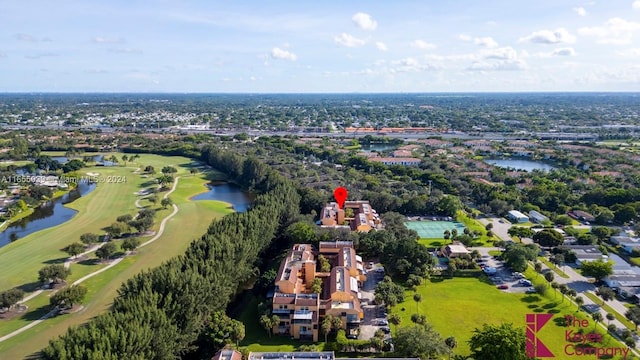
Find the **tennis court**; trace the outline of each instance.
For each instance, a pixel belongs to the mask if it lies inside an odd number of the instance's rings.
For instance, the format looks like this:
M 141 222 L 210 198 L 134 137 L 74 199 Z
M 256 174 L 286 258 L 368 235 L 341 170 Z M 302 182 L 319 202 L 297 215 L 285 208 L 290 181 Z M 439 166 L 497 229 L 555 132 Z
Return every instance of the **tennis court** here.
M 462 223 L 454 221 L 412 221 L 408 222 L 405 222 L 405 226 L 410 229 L 415 230 L 418 234 L 420 238 L 443 238 L 445 230 L 450 230 L 456 229 L 459 234 L 463 233 L 465 227 Z

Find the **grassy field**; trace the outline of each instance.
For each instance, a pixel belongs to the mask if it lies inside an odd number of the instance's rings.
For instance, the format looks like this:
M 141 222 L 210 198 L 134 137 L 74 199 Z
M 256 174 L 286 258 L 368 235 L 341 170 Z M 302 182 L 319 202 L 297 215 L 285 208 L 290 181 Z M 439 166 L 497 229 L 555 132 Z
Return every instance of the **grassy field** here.
M 103 175 L 112 170 L 113 174 L 127 174 L 127 184 L 101 184 L 91 193 L 70 204 L 81 211 L 70 221 L 60 226 L 30 235 L 0 250 L 0 260 L 9 262 L 24 257 L 23 252 L 36 252 L 38 260 L 17 266 L 34 274 L 21 281 L 34 281 L 37 277 L 37 271 L 45 261 L 59 261 L 67 255 L 58 250 L 68 243 L 79 240 L 79 235 L 85 232 L 96 232 L 115 221 L 115 217 L 127 213 L 136 214 L 134 191 L 150 186 L 150 179 L 134 173 L 134 166 L 152 165 L 159 170 L 162 166 L 171 165 L 178 168 L 179 183 L 177 189 L 169 196 L 179 208 L 178 213 L 167 222 L 163 236 L 149 245 L 136 251 L 135 255 L 130 256 L 114 267 L 84 282 L 89 290 L 84 309 L 80 312 L 50 319 L 27 331 L 0 344 L 0 359 L 20 359 L 45 346 L 49 340 L 65 332 L 69 326 L 79 325 L 107 310 L 122 282 L 143 270 L 157 266 L 166 260 L 185 251 L 191 241 L 205 233 L 211 221 L 232 211 L 228 204 L 210 200 L 192 201 L 191 197 L 207 190 L 205 186 L 207 179 L 220 174 L 189 174 L 192 160 L 182 157 L 166 157 L 143 154 L 136 164 L 131 164 L 127 167 L 100 167 L 85 170 L 98 172 Z M 71 268 L 73 272 L 72 278 L 76 279 L 105 265 L 91 265 L 73 264 Z M 0 284 L 21 282 L 18 270 L 8 276 L 0 275 Z M 59 228 L 64 228 L 76 238 L 65 235 L 62 239 L 54 239 L 40 233 L 58 232 L 64 234 Z M 158 212 L 156 227 L 171 210 L 167 209 Z M 56 244 L 43 247 L 52 253 L 48 256 L 45 250 L 38 246 L 45 239 Z M 5 249 L 15 244 L 23 245 L 16 250 Z M 35 299 L 44 298 L 49 299 L 42 295 Z M 148 237 L 141 237 L 142 242 Z M 8 332 L 0 331 L 2 335 Z
M 538 260 L 542 263 L 543 263 L 551 269 L 557 275 L 564 278 L 569 278 L 569 276 L 563 271 L 555 265 L 550 262 L 544 257 L 538 257 Z
M 494 239 L 488 238 L 486 234 L 485 226 L 478 221 L 470 217 L 463 211 L 458 211 L 456 218 L 456 220 L 462 223 L 471 231 L 479 231 L 482 235 L 478 238 L 474 240 L 474 246 L 493 246 Z
M 525 328 L 525 313 L 551 313 L 556 314 L 552 323 L 546 326 L 538 335 L 556 356 L 562 357 L 565 343 L 564 333 L 565 328 L 558 323 L 565 314 L 575 315 L 580 318 L 587 318 L 586 313 L 576 311 L 576 305 L 566 299 L 562 301 L 558 293 L 556 300 L 550 290 L 546 295 L 529 295 L 503 292 L 482 278 L 454 278 L 444 280 L 434 279 L 418 287 L 416 291 L 422 295 L 422 302 L 416 303 L 413 299 L 413 291 L 406 291 L 406 300 L 393 308 L 392 312 L 400 315 L 401 321 L 400 327 L 412 324 L 410 317 L 416 312 L 426 315 L 427 320 L 442 337 L 455 336 L 458 342 L 455 354 L 469 354 L 468 342 L 475 328 L 480 328 L 485 323 L 497 324 L 502 323 L 511 323 L 518 327 Z M 612 346 L 620 346 L 607 334 L 604 341 Z M 526 275 L 536 277 L 532 272 Z

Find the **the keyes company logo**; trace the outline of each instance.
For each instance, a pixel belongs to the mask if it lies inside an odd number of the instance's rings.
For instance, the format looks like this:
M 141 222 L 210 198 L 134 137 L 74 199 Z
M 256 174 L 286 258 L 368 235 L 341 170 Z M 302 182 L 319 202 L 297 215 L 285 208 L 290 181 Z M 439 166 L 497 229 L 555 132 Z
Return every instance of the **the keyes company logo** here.
M 539 339 L 537 335 L 549 321 L 553 318 L 554 314 L 526 314 L 526 353 L 528 357 L 535 358 L 554 358 L 556 357 L 564 359 L 574 357 L 595 357 L 599 359 L 605 357 L 621 356 L 626 359 L 630 349 L 626 347 L 608 347 L 603 342 L 603 335 L 598 333 L 593 332 L 594 325 L 590 325 L 589 320 L 585 319 L 581 320 L 572 315 L 568 315 L 564 318 L 566 326 L 563 343 L 565 343 L 562 354 L 554 355 L 546 345 Z

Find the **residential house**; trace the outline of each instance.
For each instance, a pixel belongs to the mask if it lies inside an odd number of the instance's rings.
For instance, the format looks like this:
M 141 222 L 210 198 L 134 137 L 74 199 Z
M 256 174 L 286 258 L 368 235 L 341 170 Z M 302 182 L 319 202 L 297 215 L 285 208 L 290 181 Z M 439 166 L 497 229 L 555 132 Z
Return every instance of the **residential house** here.
M 631 254 L 635 248 L 636 249 L 640 250 L 640 238 L 631 237 L 625 236 L 612 236 L 610 239 L 611 244 L 620 245 L 623 250 L 629 254 Z
M 348 241 L 338 241 L 334 242 L 320 242 L 319 247 L 316 251 L 308 244 L 295 244 L 282 262 L 275 280 L 275 289 L 272 302 L 272 313 L 280 318 L 280 322 L 274 326 L 273 333 L 290 336 L 295 339 L 318 341 L 321 321 L 327 314 L 342 318 L 343 328 L 349 334 L 356 334 L 364 314 L 360 302 L 360 287 L 366 280 L 362 258 L 356 254 L 353 243 Z M 331 266 L 330 272 L 322 272 L 317 259 L 321 254 Z M 321 293 L 312 293 L 312 284 L 319 278 L 322 286 Z
M 595 220 L 595 217 L 589 213 L 586 212 L 581 210 L 572 210 L 567 213 L 567 215 L 577 220 L 591 222 Z
M 597 246 L 591 245 L 562 245 L 563 248 L 571 250 L 576 256 L 576 264 L 579 268 L 583 263 L 593 261 L 608 261 L 608 256 L 604 255 L 598 248 Z
M 413 166 L 417 166 L 421 163 L 421 159 L 412 157 L 382 157 L 378 158 L 371 158 L 367 160 L 381 163 L 385 165 L 392 165 Z
M 640 295 L 640 274 L 630 268 L 625 269 L 614 269 L 614 272 L 603 280 L 606 285 L 616 290 L 621 297 L 626 298 L 636 298 L 636 301 Z
M 293 360 L 297 359 L 304 360 L 336 360 L 334 352 L 271 352 L 267 353 L 263 352 L 250 352 L 247 360 Z
M 528 217 L 522 213 L 516 210 L 512 210 L 508 212 L 507 217 L 509 219 L 518 223 L 524 223 L 529 221 L 529 217 Z
M 549 221 L 549 218 L 546 216 L 537 211 L 533 210 L 531 210 L 528 214 L 531 221 L 535 223 L 543 223 L 541 222 Z

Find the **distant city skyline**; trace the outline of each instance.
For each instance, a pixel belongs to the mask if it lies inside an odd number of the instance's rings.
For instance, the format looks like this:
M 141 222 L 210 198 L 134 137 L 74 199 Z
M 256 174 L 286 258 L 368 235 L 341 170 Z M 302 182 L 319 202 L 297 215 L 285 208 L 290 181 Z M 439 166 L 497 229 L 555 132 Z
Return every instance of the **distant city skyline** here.
M 307 2 L 278 0 L 265 2 L 140 0 L 88 1 L 64 0 L 57 2 L 31 0 L 0 2 L 0 92 L 171 92 L 250 93 L 449 92 L 640 91 L 640 0 L 590 1 L 460 1 L 413 0 L 409 1 L 339 1 Z

